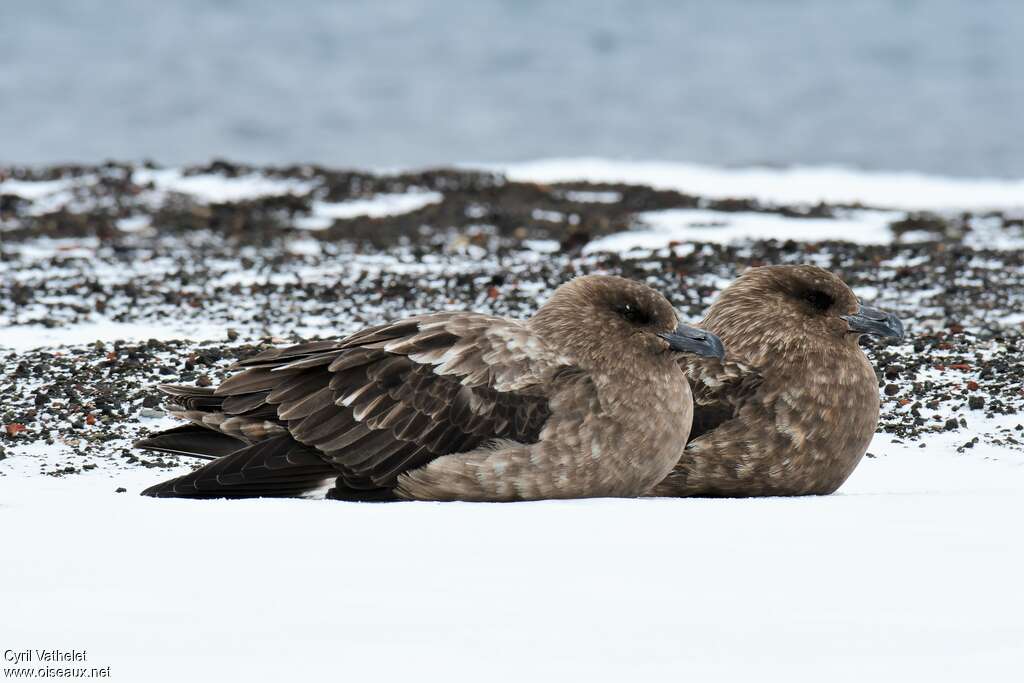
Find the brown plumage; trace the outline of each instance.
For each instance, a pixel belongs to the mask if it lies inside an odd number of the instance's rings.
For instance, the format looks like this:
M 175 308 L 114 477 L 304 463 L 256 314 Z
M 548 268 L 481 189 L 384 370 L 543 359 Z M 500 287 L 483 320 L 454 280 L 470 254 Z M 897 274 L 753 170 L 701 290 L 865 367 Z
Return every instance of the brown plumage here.
M 835 275 L 818 267 L 804 265 L 751 268 L 722 292 L 700 325 L 719 336 L 729 351 L 728 360 L 686 359 L 685 368 L 693 389 L 696 406 L 690 443 L 672 473 L 651 493 L 660 496 L 751 496 L 829 494 L 847 479 L 864 454 L 876 429 L 879 413 L 878 381 L 858 342 L 862 334 L 903 337 L 902 324 L 890 314 L 861 305 L 850 288 Z
M 615 277 L 587 276 L 562 285 L 530 321 L 517 321 L 468 312 L 433 313 L 371 328 L 336 341 L 320 341 L 264 352 L 237 365 L 240 371 L 215 388 L 167 386 L 172 412 L 191 423 L 138 442 L 140 447 L 217 459 L 196 471 L 146 490 L 145 495 L 194 498 L 304 495 L 328 487 L 327 497 L 355 500 L 405 499 L 506 501 L 551 498 L 643 495 L 668 473 L 678 458 L 690 429 L 693 399 L 677 360 L 680 353 L 722 356 L 721 344 L 714 335 L 680 324 L 669 301 L 643 284 Z

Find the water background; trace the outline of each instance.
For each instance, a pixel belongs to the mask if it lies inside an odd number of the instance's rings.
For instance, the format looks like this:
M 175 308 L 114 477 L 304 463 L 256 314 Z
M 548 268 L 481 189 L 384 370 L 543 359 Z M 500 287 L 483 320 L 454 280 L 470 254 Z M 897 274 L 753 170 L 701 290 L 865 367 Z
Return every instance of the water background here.
M 814 2 L 797 0 L 692 2 L 644 0 L 474 1 L 383 0 L 359 2 L 312 2 L 200 0 L 116 1 L 3 0 L 0 4 L 0 164 L 151 158 L 164 163 L 200 162 L 218 156 L 259 163 L 320 162 L 338 166 L 417 166 L 476 160 L 499 161 L 565 156 L 682 160 L 729 165 L 838 163 L 871 169 L 910 169 L 955 175 L 1024 177 L 1024 2 L 1011 0 Z

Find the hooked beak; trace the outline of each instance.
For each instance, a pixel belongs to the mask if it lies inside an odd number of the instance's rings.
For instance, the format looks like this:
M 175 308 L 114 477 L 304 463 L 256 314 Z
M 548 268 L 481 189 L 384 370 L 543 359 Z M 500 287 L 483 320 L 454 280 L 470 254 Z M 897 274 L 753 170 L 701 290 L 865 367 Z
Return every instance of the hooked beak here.
M 674 331 L 669 333 L 658 333 L 660 337 L 667 341 L 672 351 L 695 354 L 708 357 L 715 357 L 722 360 L 725 354 L 724 347 L 720 338 L 709 332 L 684 324 L 680 323 Z
M 893 314 L 861 304 L 857 312 L 851 315 L 840 316 L 848 323 L 850 331 L 854 333 L 872 335 L 882 337 L 893 337 L 901 340 L 904 335 L 904 329 L 900 320 Z

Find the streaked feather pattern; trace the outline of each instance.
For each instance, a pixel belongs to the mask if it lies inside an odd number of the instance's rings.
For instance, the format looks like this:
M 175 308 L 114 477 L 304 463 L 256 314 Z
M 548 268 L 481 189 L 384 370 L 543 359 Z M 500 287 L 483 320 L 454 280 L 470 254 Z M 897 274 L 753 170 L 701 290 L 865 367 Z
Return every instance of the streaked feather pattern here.
M 302 470 L 295 473 L 294 482 L 312 481 L 330 471 L 337 478 L 340 498 L 360 498 L 353 491 L 366 492 L 368 498 L 380 497 L 374 490 L 392 488 L 401 473 L 443 455 L 468 450 L 496 437 L 527 444 L 536 442 L 550 411 L 542 385 L 557 371 L 557 359 L 546 354 L 543 345 L 519 322 L 472 313 L 438 313 L 365 329 L 342 340 L 312 342 L 264 352 L 234 365 L 238 372 L 214 389 L 171 385 L 160 387 L 170 398 L 170 411 L 206 430 L 209 455 L 223 455 L 226 443 L 237 445 L 237 453 L 210 464 L 187 476 L 150 490 L 156 496 L 212 497 L 220 486 L 225 496 L 262 491 L 261 495 L 294 495 L 295 485 L 273 490 L 265 480 L 273 465 L 281 465 L 301 452 Z M 172 430 L 140 442 L 141 447 L 174 449 L 176 438 L 183 440 L 177 452 L 196 454 L 204 430 L 193 428 L 186 434 Z M 274 444 L 274 451 L 257 449 L 265 442 Z M 318 467 L 311 466 L 310 452 L 318 458 Z

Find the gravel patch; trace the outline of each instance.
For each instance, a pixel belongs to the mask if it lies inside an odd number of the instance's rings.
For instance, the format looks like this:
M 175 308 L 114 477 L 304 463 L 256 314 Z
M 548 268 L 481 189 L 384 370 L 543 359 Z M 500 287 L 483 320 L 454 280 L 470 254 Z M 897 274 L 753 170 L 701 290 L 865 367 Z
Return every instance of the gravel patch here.
M 930 437 L 940 434 L 958 437 L 965 453 L 980 443 L 1003 446 L 1008 458 L 1024 450 L 1024 371 L 1021 303 L 1024 299 L 1024 251 L 987 246 L 1015 244 L 1024 229 L 1020 217 L 1000 212 L 981 214 L 900 213 L 889 244 L 861 245 L 845 242 L 756 241 L 730 245 L 686 242 L 646 251 L 584 254 L 583 247 L 597 238 L 631 229 L 639 212 L 678 208 L 769 213 L 793 219 L 834 217 L 862 206 L 778 206 L 742 198 L 711 199 L 634 185 L 577 182 L 546 185 L 509 181 L 496 174 L 446 169 L 386 176 L 313 167 L 260 168 L 219 162 L 176 172 L 127 164 L 0 169 L 0 180 L 19 180 L 0 194 L 0 472 L 16 459 L 45 474 L 64 476 L 99 469 L 176 466 L 188 460 L 133 451 L 129 445 L 138 434 L 168 424 L 159 412 L 158 382 L 218 382 L 231 362 L 274 344 L 349 333 L 362 326 L 431 310 L 464 308 L 517 317 L 529 316 L 558 284 L 576 275 L 600 271 L 643 280 L 663 292 L 690 320 L 698 320 L 719 290 L 749 265 L 810 262 L 836 271 L 866 300 L 900 314 L 909 334 L 902 344 L 866 344 L 876 368 L 883 405 L 880 430 L 926 449 Z M 324 206 L 414 192 L 438 193 L 440 200 L 404 213 L 323 220 Z M 175 190 L 208 182 L 213 183 L 209 196 Z M 249 186 L 280 194 L 246 196 Z

